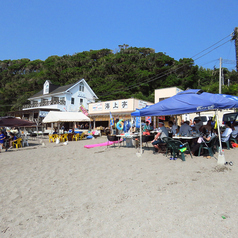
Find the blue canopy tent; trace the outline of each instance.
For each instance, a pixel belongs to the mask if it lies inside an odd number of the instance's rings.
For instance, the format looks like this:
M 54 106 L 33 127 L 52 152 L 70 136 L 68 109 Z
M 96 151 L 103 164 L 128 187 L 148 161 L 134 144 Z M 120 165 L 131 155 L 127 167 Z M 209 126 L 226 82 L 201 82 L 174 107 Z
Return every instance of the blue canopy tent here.
M 238 97 L 229 95 L 208 93 L 198 89 L 190 89 L 179 93 L 169 98 L 155 104 L 142 109 L 131 113 L 132 116 L 156 116 L 177 115 L 198 112 L 214 110 L 229 109 L 234 108 L 238 108 Z
M 230 109 L 234 108 L 238 108 L 238 97 L 229 95 L 221 94 L 216 94 L 208 93 L 198 89 L 190 89 L 179 93 L 169 98 L 155 104 L 134 112 L 130 115 L 139 117 L 144 116 L 159 116 L 174 115 L 178 115 L 190 113 L 207 111 L 214 110 Z M 221 141 L 219 137 L 220 143 L 220 149 L 221 147 Z M 142 152 L 142 147 L 141 150 Z

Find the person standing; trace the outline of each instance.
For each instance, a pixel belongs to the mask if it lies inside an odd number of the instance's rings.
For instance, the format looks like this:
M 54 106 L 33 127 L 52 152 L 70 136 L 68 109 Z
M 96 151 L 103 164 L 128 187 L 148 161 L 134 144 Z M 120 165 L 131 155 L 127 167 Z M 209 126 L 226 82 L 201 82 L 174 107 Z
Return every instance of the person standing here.
M 3 148 L 6 137 L 5 138 L 4 132 L 5 131 L 1 130 L 0 135 L 0 153 L 2 149 Z

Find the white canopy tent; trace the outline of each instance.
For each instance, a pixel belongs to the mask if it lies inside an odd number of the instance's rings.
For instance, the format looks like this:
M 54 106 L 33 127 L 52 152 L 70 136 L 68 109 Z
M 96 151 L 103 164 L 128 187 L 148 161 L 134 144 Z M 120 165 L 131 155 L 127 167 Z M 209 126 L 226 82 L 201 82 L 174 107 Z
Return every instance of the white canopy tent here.
M 47 115 L 43 120 L 42 122 L 45 123 L 62 122 L 89 122 L 90 120 L 90 118 L 86 116 L 86 115 L 81 112 L 64 112 L 50 111 Z

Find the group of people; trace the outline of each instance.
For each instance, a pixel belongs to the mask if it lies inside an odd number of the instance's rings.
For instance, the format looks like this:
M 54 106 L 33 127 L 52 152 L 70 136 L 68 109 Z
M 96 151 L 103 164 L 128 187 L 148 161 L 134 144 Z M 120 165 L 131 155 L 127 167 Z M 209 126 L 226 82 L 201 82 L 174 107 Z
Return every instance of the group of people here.
M 0 153 L 1 151 L 4 147 L 6 152 L 7 150 L 12 148 L 13 146 L 13 144 L 16 140 L 17 142 L 17 135 L 11 132 L 7 133 L 6 128 L 1 128 L 0 131 Z
M 200 145 L 200 143 L 204 142 L 208 142 L 213 138 L 218 136 L 218 133 L 216 129 L 214 129 L 214 125 L 210 119 L 207 124 L 208 125 L 203 125 L 202 121 L 200 119 L 196 119 L 198 120 L 195 120 L 192 126 L 190 126 L 190 122 L 188 121 L 183 122 L 180 127 L 176 125 L 171 121 L 169 121 L 169 130 L 165 127 L 163 122 L 161 120 L 159 123 L 159 127 L 155 136 L 154 140 L 151 142 L 155 149 L 154 153 L 158 152 L 162 152 L 162 147 L 161 145 L 165 143 L 163 139 L 164 137 L 168 137 L 177 134 L 179 134 L 183 136 L 188 136 L 192 134 L 192 132 L 196 132 L 194 133 L 199 134 L 201 135 L 197 139 L 193 141 L 193 145 L 192 150 L 193 155 L 197 155 Z M 227 142 L 230 138 L 231 135 L 234 139 L 238 137 L 238 123 L 236 122 L 232 123 L 228 121 L 225 125 L 225 129 L 221 134 L 221 141 L 223 142 Z

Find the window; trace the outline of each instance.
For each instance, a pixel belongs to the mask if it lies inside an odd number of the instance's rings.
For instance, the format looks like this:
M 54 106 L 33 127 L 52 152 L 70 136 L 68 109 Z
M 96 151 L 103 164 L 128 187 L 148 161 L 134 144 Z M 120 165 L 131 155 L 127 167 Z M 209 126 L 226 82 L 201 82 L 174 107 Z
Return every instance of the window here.
M 71 100 L 71 104 L 74 104 L 74 98 L 72 96 Z
M 83 105 L 83 99 L 80 99 L 80 105 Z
M 79 91 L 84 92 L 84 85 L 85 84 L 81 83 L 79 85 Z

